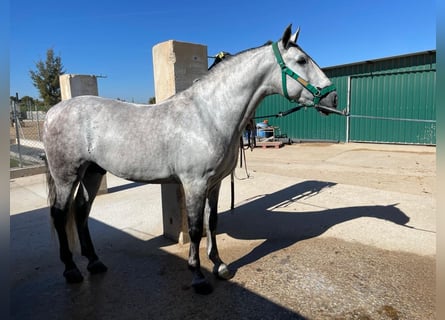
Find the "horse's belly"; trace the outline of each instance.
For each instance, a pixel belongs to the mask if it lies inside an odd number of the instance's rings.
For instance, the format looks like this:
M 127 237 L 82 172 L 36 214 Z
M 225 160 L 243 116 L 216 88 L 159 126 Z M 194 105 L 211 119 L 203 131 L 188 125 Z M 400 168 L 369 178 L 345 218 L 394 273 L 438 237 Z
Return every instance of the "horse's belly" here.
M 106 146 L 104 145 L 98 146 L 91 155 L 91 159 L 105 170 L 119 177 L 129 180 L 143 182 L 157 183 L 175 181 L 168 163 L 168 159 L 145 148 L 137 148 L 129 146 L 122 146 L 118 144 L 114 143 Z

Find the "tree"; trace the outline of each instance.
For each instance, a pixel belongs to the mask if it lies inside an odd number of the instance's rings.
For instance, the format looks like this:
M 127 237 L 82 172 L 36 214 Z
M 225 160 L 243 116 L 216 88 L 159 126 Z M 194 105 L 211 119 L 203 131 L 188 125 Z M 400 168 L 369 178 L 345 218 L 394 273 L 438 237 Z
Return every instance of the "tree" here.
M 30 75 L 34 85 L 39 91 L 40 95 L 43 100 L 45 105 L 52 106 L 61 101 L 60 85 L 59 80 L 59 76 L 65 73 L 61 60 L 61 56 L 55 56 L 53 49 L 47 49 L 47 55 L 45 63 L 41 60 L 36 63 L 36 70 L 30 70 Z
M 156 98 L 154 97 L 150 97 L 148 101 L 148 104 L 155 104 L 156 102 Z
M 23 96 L 20 100 L 19 102 L 24 105 L 27 106 L 34 106 L 36 104 L 36 100 L 29 96 Z
M 27 96 L 22 96 L 24 97 L 20 98 L 18 102 L 19 102 L 21 106 L 23 106 L 27 108 L 33 108 L 30 110 L 35 111 L 33 110 L 42 111 L 48 111 L 48 107 L 45 107 L 44 103 L 38 99 L 34 99 L 33 97 Z

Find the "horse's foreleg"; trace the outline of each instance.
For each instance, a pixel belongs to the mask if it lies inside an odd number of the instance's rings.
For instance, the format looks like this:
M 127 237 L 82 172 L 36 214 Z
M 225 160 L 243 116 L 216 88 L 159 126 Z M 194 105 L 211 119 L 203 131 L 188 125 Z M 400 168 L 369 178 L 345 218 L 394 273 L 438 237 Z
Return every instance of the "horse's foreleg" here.
M 192 286 L 197 293 L 203 294 L 207 294 L 212 291 L 212 287 L 205 278 L 201 270 L 199 254 L 199 247 L 203 232 L 203 220 L 205 196 L 205 189 L 196 190 L 195 188 L 188 187 L 184 187 L 184 191 L 188 222 L 188 228 L 190 239 L 190 246 L 188 264 L 189 268 L 192 272 L 193 276 L 192 282 Z
M 89 262 L 87 268 L 90 273 L 101 273 L 107 271 L 107 267 L 100 261 L 96 253 L 92 242 L 88 225 L 88 218 L 92 204 L 99 189 L 102 177 L 105 171 L 93 164 L 89 167 L 80 183 L 78 191 L 75 200 L 75 217 L 78 234 L 81 247 L 81 254 L 87 258 Z
M 210 259 L 214 264 L 213 273 L 220 278 L 225 280 L 229 279 L 233 277 L 233 273 L 229 270 L 226 264 L 220 259 L 217 246 L 216 237 L 217 220 L 218 220 L 217 210 L 219 193 L 221 183 L 218 183 L 210 192 L 206 203 L 204 216 L 205 220 L 206 231 L 207 239 L 207 252 Z

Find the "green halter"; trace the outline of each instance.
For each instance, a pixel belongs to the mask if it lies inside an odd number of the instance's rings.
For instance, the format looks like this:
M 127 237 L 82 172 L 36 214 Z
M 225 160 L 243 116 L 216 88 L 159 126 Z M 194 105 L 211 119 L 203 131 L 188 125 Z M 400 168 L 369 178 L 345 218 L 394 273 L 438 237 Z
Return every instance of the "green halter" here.
M 325 96 L 331 92 L 337 90 L 333 84 L 329 86 L 319 89 L 304 79 L 287 67 L 282 57 L 278 48 L 278 42 L 273 42 L 272 46 L 275 56 L 280 67 L 282 72 L 282 86 L 284 95 L 288 100 L 292 102 L 297 102 L 289 97 L 287 90 L 287 86 L 286 79 L 288 75 L 300 83 L 306 89 L 311 92 L 314 97 L 313 102 L 313 106 L 318 106 L 320 100 Z

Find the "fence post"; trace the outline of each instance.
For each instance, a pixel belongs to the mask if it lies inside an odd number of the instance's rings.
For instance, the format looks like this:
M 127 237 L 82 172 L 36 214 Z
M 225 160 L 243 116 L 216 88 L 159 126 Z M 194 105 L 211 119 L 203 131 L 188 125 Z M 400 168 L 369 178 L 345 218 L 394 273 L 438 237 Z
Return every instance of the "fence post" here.
M 37 125 L 38 135 L 39 141 L 42 141 L 41 133 L 40 128 L 39 115 L 39 111 L 37 109 L 37 104 L 35 104 L 35 108 L 36 116 Z M 34 116 L 33 119 L 34 121 Z
M 350 115 L 349 117 L 350 110 L 351 92 L 351 76 L 348 76 L 347 83 L 347 97 L 346 112 L 348 115 L 346 118 L 346 133 L 345 142 L 348 143 L 349 143 L 350 135 Z
M 19 132 L 19 122 L 17 114 L 17 108 L 16 104 L 18 101 L 18 93 L 16 93 L 16 98 L 13 102 L 12 107 L 13 105 L 13 115 L 15 127 L 17 144 L 18 148 L 19 158 L 19 167 L 22 168 L 23 168 L 22 156 L 21 151 L 20 137 Z

